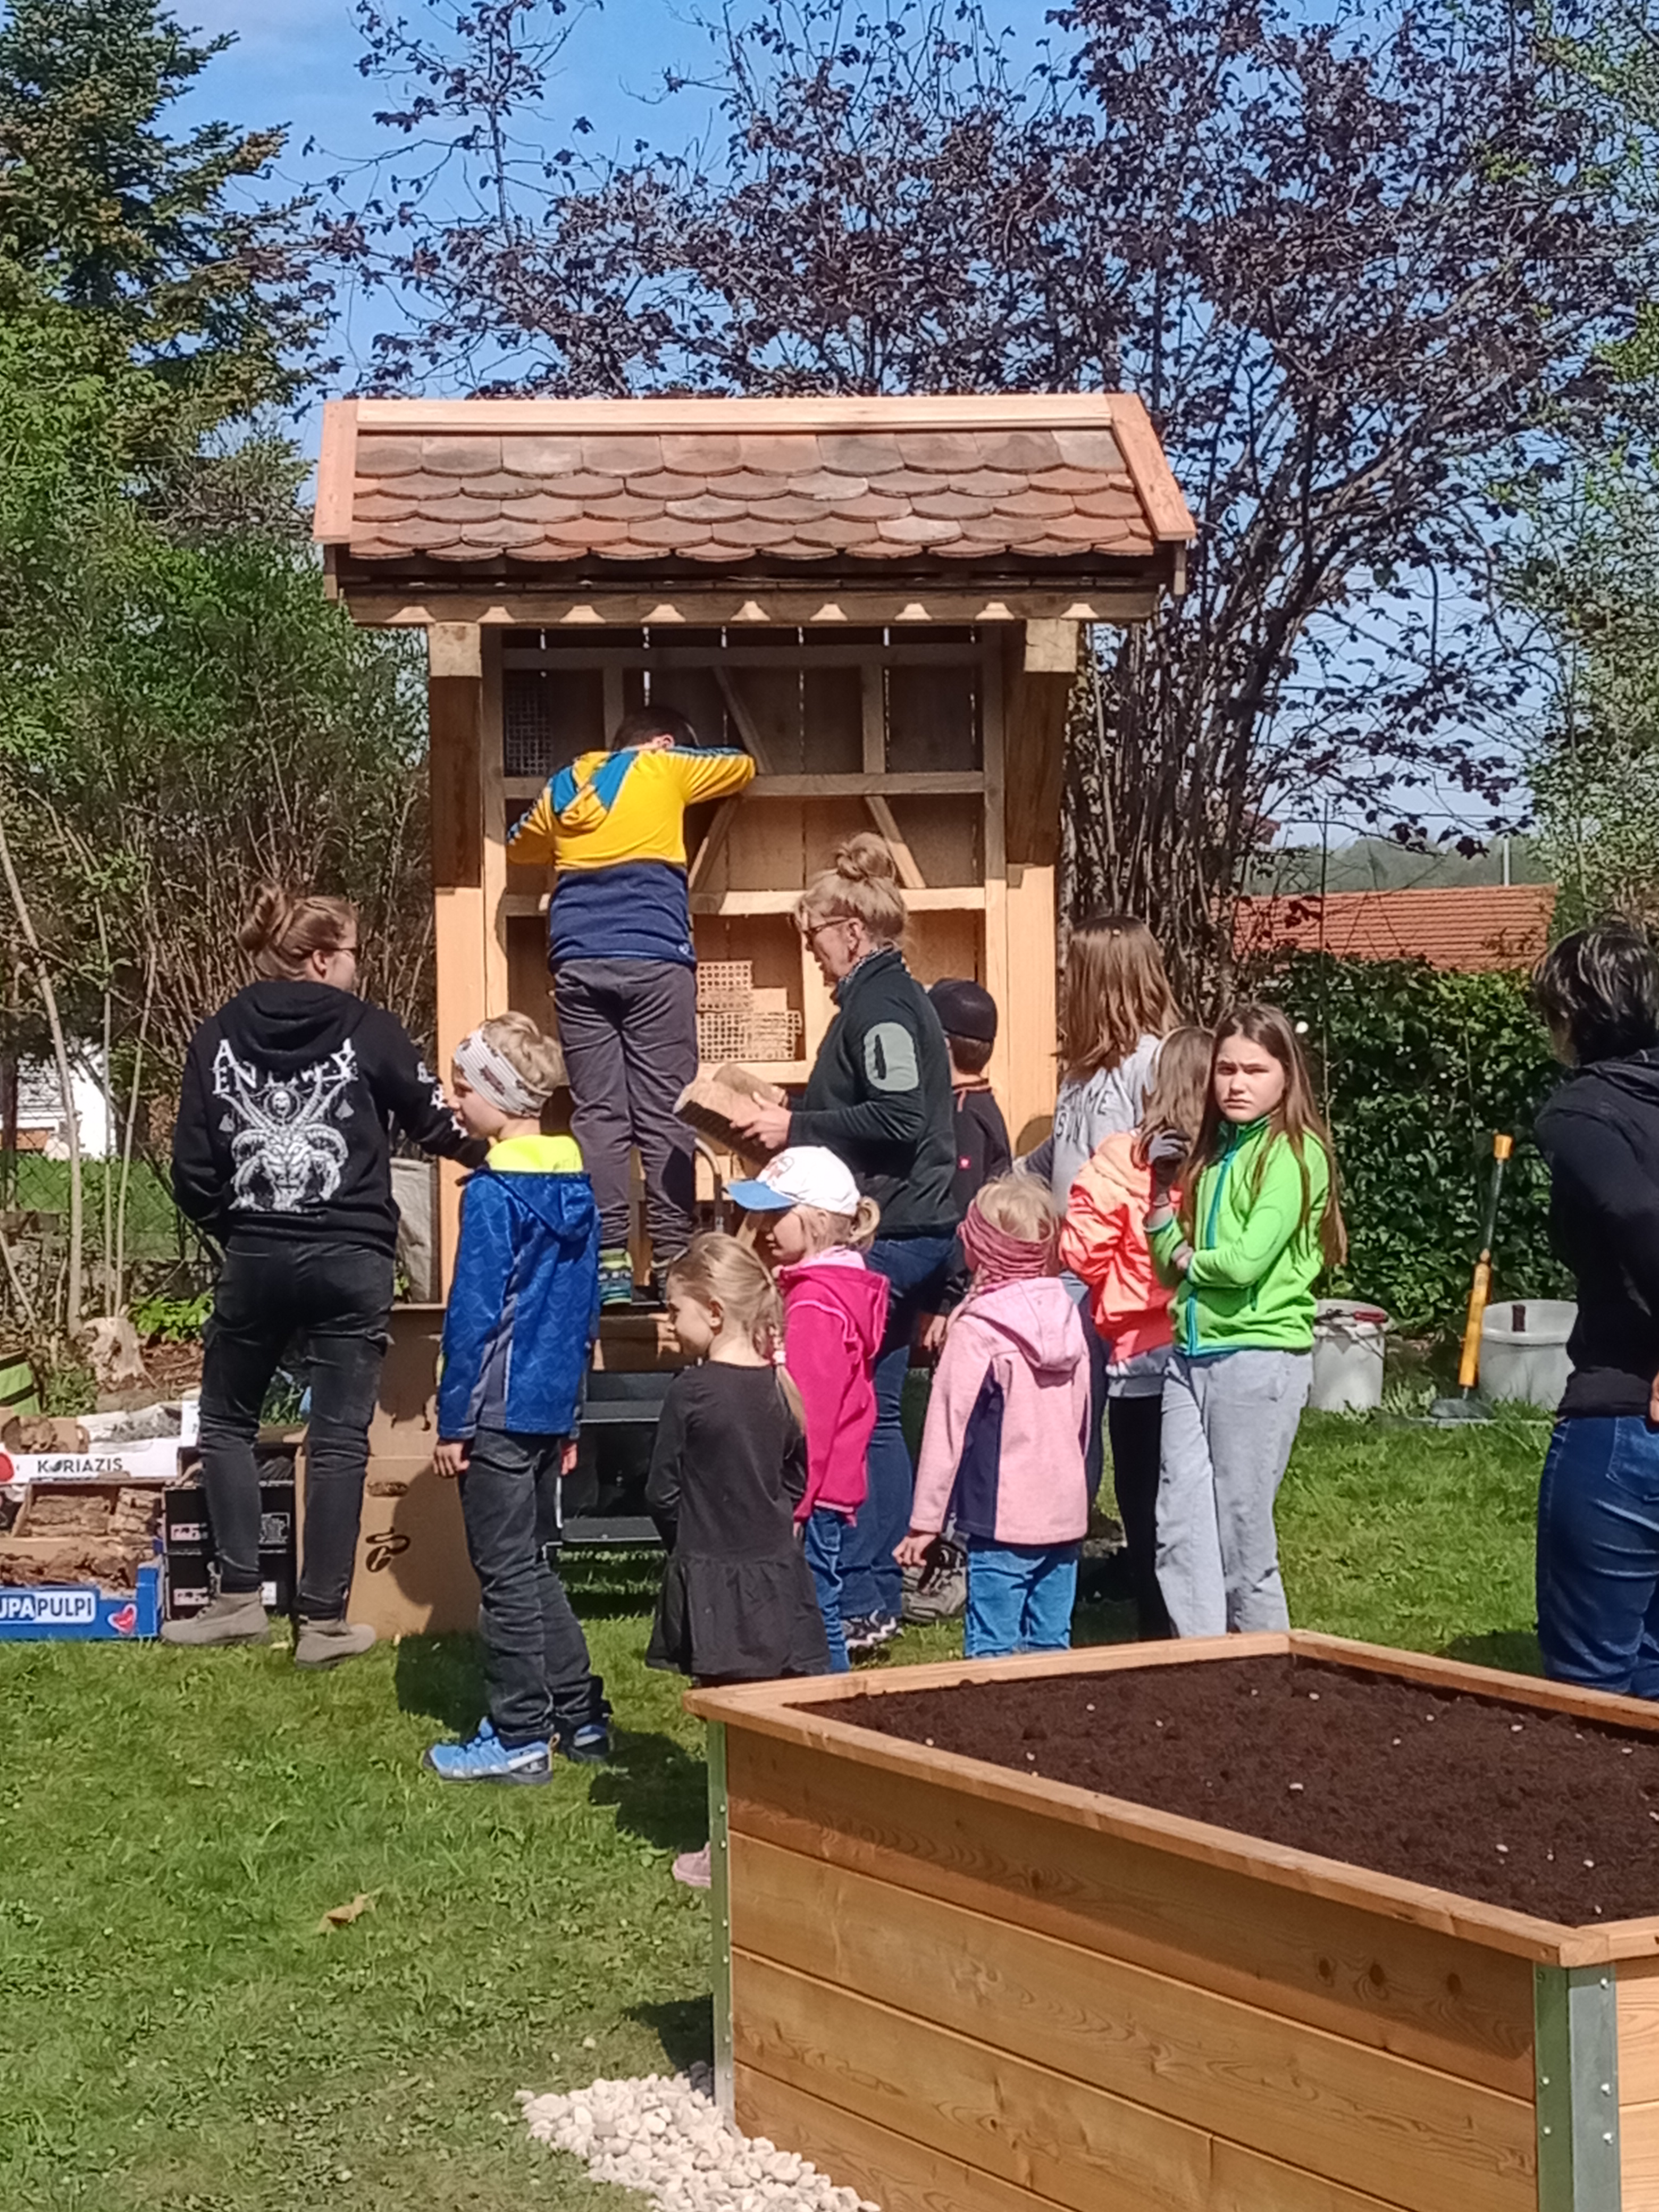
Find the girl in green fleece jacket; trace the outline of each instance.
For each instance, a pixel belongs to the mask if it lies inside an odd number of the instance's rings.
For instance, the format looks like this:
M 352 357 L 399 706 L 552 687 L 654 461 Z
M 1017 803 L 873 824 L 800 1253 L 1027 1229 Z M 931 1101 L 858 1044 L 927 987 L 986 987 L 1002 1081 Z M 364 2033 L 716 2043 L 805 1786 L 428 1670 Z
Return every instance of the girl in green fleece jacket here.
M 1284 1629 L 1289 1620 L 1279 1565 L 1273 1507 L 1310 1389 L 1316 1281 L 1325 1265 L 1339 1263 L 1346 1248 L 1329 1139 L 1315 1111 L 1307 1067 L 1290 1022 L 1274 1007 L 1247 1003 L 1226 1015 L 1216 1030 L 1209 1102 L 1190 1163 L 1182 1162 L 1179 1140 L 1155 1142 L 1148 1156 L 1155 1175 L 1146 1233 L 1162 1279 L 1174 1288 L 1174 1346 L 1165 1380 L 1158 1527 L 1158 1581 L 1178 1636 Z M 1169 1195 L 1177 1177 L 1187 1194 L 1178 1217 Z

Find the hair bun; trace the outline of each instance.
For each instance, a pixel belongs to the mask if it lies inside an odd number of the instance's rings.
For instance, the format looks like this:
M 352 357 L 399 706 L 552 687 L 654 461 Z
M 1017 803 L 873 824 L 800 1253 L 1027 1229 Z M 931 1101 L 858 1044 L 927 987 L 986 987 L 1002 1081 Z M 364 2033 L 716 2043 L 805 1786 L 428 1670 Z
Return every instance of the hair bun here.
M 238 932 L 238 942 L 245 951 L 256 955 L 276 942 L 284 933 L 296 902 L 290 893 L 277 884 L 263 884 Z
M 842 844 L 835 853 L 835 874 L 848 881 L 897 883 L 898 872 L 892 851 L 885 840 L 872 832 L 860 832 Z

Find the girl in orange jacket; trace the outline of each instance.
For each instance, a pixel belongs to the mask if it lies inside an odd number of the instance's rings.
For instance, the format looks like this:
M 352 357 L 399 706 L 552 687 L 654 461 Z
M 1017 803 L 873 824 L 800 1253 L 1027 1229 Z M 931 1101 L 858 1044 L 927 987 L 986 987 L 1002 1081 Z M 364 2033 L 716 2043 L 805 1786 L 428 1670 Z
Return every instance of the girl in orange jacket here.
M 1159 1282 L 1143 1227 L 1153 1183 L 1149 1147 L 1172 1134 L 1190 1145 L 1201 1121 L 1209 1081 L 1212 1042 L 1208 1030 L 1182 1027 L 1165 1038 L 1139 1130 L 1105 1138 L 1073 1181 L 1060 1239 L 1060 1261 L 1088 1285 L 1095 1328 L 1108 1345 L 1107 1418 L 1119 1515 L 1123 1525 L 1135 1594 L 1139 1633 L 1143 1638 L 1166 1638 L 1171 1631 L 1156 1577 L 1156 1514 L 1160 1459 L 1163 1373 L 1172 1340 L 1170 1291 Z

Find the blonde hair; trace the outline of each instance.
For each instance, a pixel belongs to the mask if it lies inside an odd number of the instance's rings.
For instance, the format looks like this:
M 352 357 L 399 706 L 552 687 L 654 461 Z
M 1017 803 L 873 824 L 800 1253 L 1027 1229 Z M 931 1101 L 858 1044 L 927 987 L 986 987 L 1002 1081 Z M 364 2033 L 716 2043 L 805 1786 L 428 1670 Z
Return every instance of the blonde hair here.
M 1109 914 L 1091 918 L 1072 932 L 1067 949 L 1061 1029 L 1061 1054 L 1066 1079 L 1083 1081 L 1103 1071 L 1110 1071 L 1133 1054 L 1141 1036 L 1165 1037 L 1181 1023 L 1158 943 L 1145 923 L 1127 915 Z
M 716 1231 L 696 1235 L 667 1268 L 667 1284 L 680 1286 L 702 1306 L 720 1306 L 724 1325 L 746 1338 L 757 1354 L 775 1367 L 781 1392 L 795 1420 L 804 1427 L 804 1410 L 798 1388 L 779 1364 L 784 1336 L 783 1307 L 774 1278 L 753 1249 L 733 1237 Z
M 1003 1234 L 1029 1243 L 1043 1243 L 1057 1237 L 1062 1212 L 1048 1185 L 1036 1176 L 1011 1174 L 991 1181 L 982 1187 L 972 1202 L 988 1222 Z
M 545 1098 L 568 1083 L 564 1056 L 558 1042 L 541 1030 L 530 1017 L 514 1010 L 484 1021 L 478 1032 L 485 1042 L 505 1060 L 529 1090 Z
M 837 1247 L 865 1251 L 874 1240 L 879 1225 L 880 1208 L 873 1200 L 861 1196 L 855 1213 L 846 1214 L 805 1204 L 798 1204 L 792 1209 L 806 1231 L 809 1252 L 815 1255 Z
M 238 933 L 238 942 L 252 957 L 256 973 L 264 979 L 301 980 L 314 951 L 337 952 L 358 935 L 358 915 L 355 904 L 341 896 L 295 894 L 271 883 L 262 885 Z
M 908 916 L 899 887 L 896 865 L 888 843 L 873 833 L 862 831 L 838 847 L 832 867 L 813 878 L 799 898 L 793 913 L 798 927 L 805 929 L 815 921 L 843 917 L 860 920 L 872 938 L 884 945 L 896 944 L 904 935 Z

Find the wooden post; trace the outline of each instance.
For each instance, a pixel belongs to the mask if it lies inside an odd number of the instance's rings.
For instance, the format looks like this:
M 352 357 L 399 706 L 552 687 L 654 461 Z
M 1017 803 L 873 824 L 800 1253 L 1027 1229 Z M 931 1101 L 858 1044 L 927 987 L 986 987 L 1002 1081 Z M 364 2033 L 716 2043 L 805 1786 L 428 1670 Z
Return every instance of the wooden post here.
M 435 623 L 428 629 L 429 776 L 436 988 L 437 1073 L 444 1079 L 458 1042 L 487 1014 L 483 745 L 484 687 L 481 631 L 473 624 Z M 459 1235 L 460 1170 L 447 1161 L 441 1165 L 438 1250 L 441 1285 L 447 1292 Z
M 1026 1125 L 1052 1115 L 1056 1086 L 1056 934 L 1055 884 L 1066 720 L 1078 663 L 1080 625 L 1073 621 L 1031 621 L 1012 627 L 1004 638 L 1002 694 L 1006 881 L 1006 999 L 1004 1009 L 1008 1122 L 1017 1152 L 1036 1140 Z

